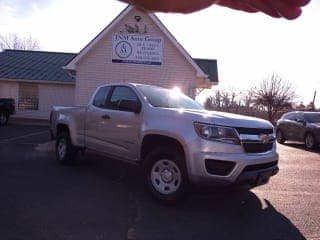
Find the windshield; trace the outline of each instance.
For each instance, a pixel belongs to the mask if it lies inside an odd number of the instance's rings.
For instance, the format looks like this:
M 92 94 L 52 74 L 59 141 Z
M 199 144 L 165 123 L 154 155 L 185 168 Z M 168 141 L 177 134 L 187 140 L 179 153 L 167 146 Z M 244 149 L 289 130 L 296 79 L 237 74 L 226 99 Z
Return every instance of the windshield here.
M 320 112 L 318 113 L 306 113 L 304 114 L 305 118 L 307 121 L 307 122 L 312 123 L 320 123 Z
M 188 97 L 182 93 L 178 91 L 163 88 L 143 85 L 138 85 L 137 88 L 140 89 L 143 94 L 148 102 L 154 107 L 167 108 L 176 108 L 191 109 L 202 110 L 203 106 L 199 103 L 192 99 Z

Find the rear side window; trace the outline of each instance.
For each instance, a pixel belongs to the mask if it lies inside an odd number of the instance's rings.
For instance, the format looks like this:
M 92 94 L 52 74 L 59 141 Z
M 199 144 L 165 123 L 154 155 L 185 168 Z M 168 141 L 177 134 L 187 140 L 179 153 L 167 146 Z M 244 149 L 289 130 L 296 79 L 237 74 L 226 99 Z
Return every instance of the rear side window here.
M 117 86 L 119 87 L 115 87 L 113 91 L 110 99 L 107 106 L 109 106 L 107 107 L 114 110 L 118 110 L 119 109 L 118 107 L 121 100 L 128 100 L 139 101 L 137 96 L 135 92 L 131 89 L 129 87 L 121 86 Z
M 294 113 L 288 113 L 290 114 L 286 114 L 283 119 L 290 120 L 294 121 L 296 117 L 296 114 Z
M 93 105 L 100 108 L 106 108 L 106 102 L 110 88 L 109 86 L 103 86 L 105 87 L 101 87 L 97 92 L 95 96 L 93 101 Z

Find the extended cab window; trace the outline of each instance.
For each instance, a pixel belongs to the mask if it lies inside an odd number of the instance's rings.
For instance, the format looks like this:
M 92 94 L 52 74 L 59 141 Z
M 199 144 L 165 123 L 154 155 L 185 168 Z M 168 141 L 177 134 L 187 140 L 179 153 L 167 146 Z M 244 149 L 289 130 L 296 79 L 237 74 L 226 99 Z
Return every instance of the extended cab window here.
M 120 108 L 118 107 L 121 100 L 128 100 L 139 101 L 137 96 L 133 90 L 128 87 L 122 86 L 117 86 L 119 87 L 115 87 L 113 91 L 110 99 L 108 103 L 108 108 L 115 110 L 117 110 Z
M 97 92 L 95 96 L 93 101 L 93 105 L 100 108 L 106 108 L 106 102 L 107 98 L 110 88 L 109 86 L 103 86 L 105 87 L 101 87 Z

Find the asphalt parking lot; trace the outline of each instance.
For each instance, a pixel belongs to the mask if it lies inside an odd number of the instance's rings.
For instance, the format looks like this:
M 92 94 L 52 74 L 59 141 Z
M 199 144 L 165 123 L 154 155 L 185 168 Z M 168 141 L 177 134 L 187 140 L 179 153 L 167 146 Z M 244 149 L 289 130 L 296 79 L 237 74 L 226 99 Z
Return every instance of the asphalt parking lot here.
M 270 183 L 250 191 L 238 192 L 195 192 L 182 204 L 175 206 L 163 206 L 151 199 L 142 185 L 138 170 L 130 166 L 89 154 L 82 156 L 77 166 L 61 166 L 55 161 L 53 147 L 47 127 L 35 126 L 10 125 L 0 128 L 0 239 L 9 240 L 67 240 L 142 239 L 149 240 L 184 239 L 269 239 L 277 240 L 320 239 L 320 150 L 309 152 L 301 144 L 291 143 L 278 146 L 280 157 L 279 165 L 280 173 L 271 179 Z

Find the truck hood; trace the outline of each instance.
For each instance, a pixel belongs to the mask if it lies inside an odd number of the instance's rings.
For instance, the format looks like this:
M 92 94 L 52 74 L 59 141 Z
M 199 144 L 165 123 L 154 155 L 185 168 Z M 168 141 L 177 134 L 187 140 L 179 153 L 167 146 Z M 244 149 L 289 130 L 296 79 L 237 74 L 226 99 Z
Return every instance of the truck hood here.
M 216 111 L 198 110 L 176 109 L 177 113 L 183 115 L 183 117 L 188 118 L 194 122 L 199 122 L 203 123 L 214 124 L 224 126 L 236 127 L 251 128 L 260 128 L 264 129 L 273 128 L 273 125 L 268 121 L 258 118 L 246 116 L 242 115 Z

